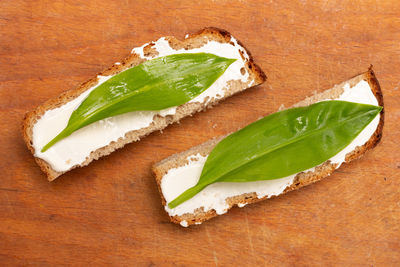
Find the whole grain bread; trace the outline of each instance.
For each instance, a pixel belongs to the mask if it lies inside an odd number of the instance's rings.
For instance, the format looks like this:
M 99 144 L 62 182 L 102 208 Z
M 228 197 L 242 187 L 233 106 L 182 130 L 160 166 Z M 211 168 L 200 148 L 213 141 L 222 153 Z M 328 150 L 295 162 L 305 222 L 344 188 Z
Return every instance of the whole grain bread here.
M 262 70 L 255 64 L 249 51 L 248 51 L 239 40 L 237 43 L 245 49 L 249 57 L 245 65 L 250 78 L 247 83 L 237 80 L 229 81 L 226 89 L 225 87 L 225 95 L 221 98 L 206 99 L 203 103 L 187 103 L 178 107 L 175 115 L 168 115 L 164 117 L 158 115 L 153 117 L 153 122 L 147 127 L 132 131 L 126 133 L 124 137 L 103 147 L 91 152 L 90 156 L 85 161 L 78 165 L 71 167 L 68 171 L 74 168 L 85 166 L 91 162 L 109 154 L 127 144 L 138 140 L 155 131 L 162 130 L 170 124 L 178 121 L 185 117 L 201 111 L 216 105 L 219 101 L 248 88 L 262 83 L 266 80 L 266 76 Z M 25 142 L 30 151 L 35 155 L 32 138 L 34 125 L 46 111 L 59 107 L 68 102 L 74 99 L 98 83 L 98 75 L 103 76 L 113 75 L 144 62 L 146 59 L 133 52 L 129 56 L 122 60 L 120 64 L 114 64 L 109 68 L 99 73 L 91 79 L 76 88 L 62 94 L 58 97 L 50 100 L 25 115 L 22 129 Z M 174 49 L 192 49 L 200 47 L 209 41 L 216 41 L 222 43 L 231 43 L 231 34 L 227 31 L 216 28 L 206 28 L 194 34 L 187 35 L 183 41 L 171 36 L 165 38 Z M 47 175 L 49 182 L 66 172 L 57 172 L 45 161 L 39 158 L 35 157 L 36 162 Z M 158 55 L 158 52 L 152 48 L 155 42 L 149 42 L 143 49 L 144 56 Z M 243 59 L 244 57 L 243 52 L 239 50 Z
M 171 168 L 175 168 L 186 165 L 188 162 L 187 158 L 192 155 L 198 154 L 205 156 L 209 154 L 218 142 L 222 140 L 225 136 L 221 136 L 210 140 L 202 144 L 181 153 L 173 155 L 157 163 L 152 167 L 152 171 L 155 177 L 161 197 L 162 205 L 166 206 L 166 202 L 161 189 L 161 182 L 163 177 Z M 354 77 L 347 81 L 337 85 L 330 89 L 307 98 L 300 102 L 296 103 L 293 107 L 306 106 L 324 99 L 333 99 L 338 97 L 343 91 L 343 85 L 348 82 L 351 87 L 362 80 L 366 80 L 369 84 L 380 106 L 384 106 L 382 93 L 379 83 L 375 76 L 371 66 L 368 71 Z M 333 164 L 327 161 L 316 167 L 315 171 L 297 173 L 293 183 L 284 190 L 283 194 L 300 188 L 318 181 L 334 172 L 338 164 Z M 377 145 L 381 139 L 384 120 L 384 108 L 381 112 L 380 120 L 377 129 L 368 141 L 362 146 L 357 148 L 346 155 L 345 162 L 347 163 L 362 156 L 367 151 L 371 149 Z M 200 223 L 218 215 L 214 209 L 206 211 L 202 207 L 197 209 L 192 213 L 186 213 L 180 216 L 170 216 L 171 221 L 178 224 L 184 222 L 186 226 Z M 226 201 L 229 206 L 228 210 L 235 206 L 240 206 L 261 201 L 272 197 L 266 196 L 262 198 L 258 198 L 255 192 L 227 198 Z

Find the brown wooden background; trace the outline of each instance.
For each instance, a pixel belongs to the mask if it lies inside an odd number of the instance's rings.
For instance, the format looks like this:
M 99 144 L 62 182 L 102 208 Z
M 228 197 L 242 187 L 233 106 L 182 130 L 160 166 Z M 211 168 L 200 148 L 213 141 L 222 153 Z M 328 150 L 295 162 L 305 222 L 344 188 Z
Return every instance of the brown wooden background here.
M 216 266 L 294 266 L 316 265 L 325 266 L 400 266 L 400 258 L 400 5 L 399 1 L 276 1 L 95 1 L 49 0 L 33 1 L 1 0 L 0 8 L 0 265 L 111 264 L 125 266 L 205 265 Z M 25 112 L 92 77 L 96 73 L 127 55 L 133 47 L 166 35 L 174 35 L 181 38 L 188 32 L 194 32 L 206 26 L 225 28 L 245 44 L 269 78 L 266 84 L 233 97 L 211 110 L 183 120 L 181 124 L 170 127 L 162 134 L 156 133 L 84 168 L 72 171 L 49 184 L 21 139 L 21 123 Z M 193 228 L 186 229 L 170 223 L 162 207 L 150 169 L 152 163 L 203 142 L 212 137 L 227 133 L 279 108 L 281 104 L 290 105 L 317 91 L 321 91 L 367 69 L 372 63 L 384 93 L 386 116 L 383 139 L 380 145 L 360 160 L 342 168 L 328 179 L 288 195 L 241 209 L 235 208 L 230 213 Z

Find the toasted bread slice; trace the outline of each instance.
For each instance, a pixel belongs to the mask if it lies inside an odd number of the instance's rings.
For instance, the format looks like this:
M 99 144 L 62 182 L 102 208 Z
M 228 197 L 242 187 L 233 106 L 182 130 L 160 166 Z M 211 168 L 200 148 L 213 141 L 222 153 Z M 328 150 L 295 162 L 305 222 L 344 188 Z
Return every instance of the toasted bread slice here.
M 162 184 L 164 177 L 172 170 L 179 170 L 186 167 L 190 162 L 197 161 L 199 157 L 204 157 L 208 155 L 219 141 L 224 138 L 224 136 L 213 139 L 179 154 L 175 154 L 154 165 L 152 170 L 156 180 L 161 197 L 162 204 L 169 215 L 172 222 L 187 226 L 194 224 L 199 224 L 211 218 L 224 213 L 234 206 L 242 207 L 248 204 L 256 202 L 283 194 L 287 192 L 295 190 L 320 180 L 325 177 L 329 176 L 340 165 L 332 163 L 329 160 L 309 171 L 296 174 L 290 184 L 283 184 L 280 193 L 273 195 L 259 195 L 255 192 L 250 191 L 239 195 L 233 195 L 224 199 L 224 210 L 218 210 L 214 204 L 205 207 L 197 201 L 195 205 L 189 206 L 191 210 L 180 211 L 178 212 L 168 208 Z M 306 106 L 319 101 L 338 98 L 344 91 L 344 86 L 347 84 L 351 90 L 355 85 L 364 80 L 368 83 L 371 91 L 375 97 L 379 105 L 383 107 L 383 96 L 378 82 L 371 67 L 368 71 L 321 93 L 309 97 L 293 106 L 293 107 Z M 383 109 L 378 120 L 376 129 L 368 140 L 360 146 L 356 146 L 353 150 L 345 154 L 344 161 L 347 163 L 362 156 L 365 152 L 371 149 L 377 145 L 381 139 L 384 120 L 384 111 Z M 179 181 L 186 180 L 190 178 L 183 175 Z M 211 194 L 208 195 L 204 194 L 203 200 L 207 197 L 211 198 Z M 212 195 L 219 194 L 215 189 Z M 198 171 L 197 178 L 200 174 Z M 174 182 L 176 186 L 178 182 Z
M 171 123 L 178 122 L 180 119 L 211 107 L 220 101 L 234 94 L 256 85 L 263 83 L 267 79 L 262 70 L 254 63 L 249 51 L 246 50 L 241 43 L 234 38 L 226 31 L 215 28 L 205 28 L 197 33 L 190 35 L 186 35 L 185 40 L 179 40 L 173 37 L 164 37 L 155 42 L 151 42 L 140 47 L 133 49 L 131 54 L 120 63 L 117 63 L 97 75 L 77 88 L 66 92 L 54 99 L 49 100 L 34 110 L 26 114 L 23 124 L 23 137 L 27 146 L 34 156 L 37 163 L 40 167 L 47 175 L 49 181 L 52 181 L 62 174 L 74 168 L 81 167 L 87 165 L 94 160 L 111 153 L 129 143 L 139 140 L 145 136 L 157 130 L 161 130 Z M 35 133 L 40 134 L 35 127 L 42 118 L 43 120 L 47 112 L 56 110 L 64 106 L 95 87 L 99 82 L 100 78 L 106 76 L 111 76 L 145 61 L 159 56 L 163 56 L 163 52 L 157 50 L 158 41 L 164 45 L 163 49 L 165 50 L 167 45 L 168 52 L 178 50 L 185 52 L 189 52 L 194 49 L 197 51 L 205 46 L 210 42 L 215 42 L 220 44 L 233 46 L 242 65 L 239 73 L 243 77 L 232 77 L 232 72 L 230 75 L 231 79 L 219 88 L 223 95 L 216 95 L 213 97 L 207 97 L 198 102 L 191 101 L 187 103 L 177 107 L 173 114 L 162 115 L 158 112 L 152 117 L 152 121 L 145 127 L 125 132 L 123 136 L 113 140 L 107 140 L 106 144 L 81 153 L 78 160 L 72 160 L 67 156 L 59 154 L 55 154 L 55 159 L 48 155 L 42 154 L 35 138 Z M 85 131 L 86 126 L 75 133 Z M 221 77 L 228 73 L 228 69 Z M 245 81 L 240 78 L 246 77 Z

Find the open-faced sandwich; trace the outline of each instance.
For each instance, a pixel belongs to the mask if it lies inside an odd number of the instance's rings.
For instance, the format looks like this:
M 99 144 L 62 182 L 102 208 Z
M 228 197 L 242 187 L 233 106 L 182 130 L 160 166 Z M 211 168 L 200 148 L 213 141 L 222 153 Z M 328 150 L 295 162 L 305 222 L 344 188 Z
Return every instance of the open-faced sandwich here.
M 288 109 L 267 116 L 228 136 L 216 138 L 178 154 L 173 155 L 154 165 L 153 170 L 161 195 L 162 203 L 172 222 L 187 226 L 200 223 L 213 217 L 225 213 L 234 206 L 242 207 L 248 204 L 274 197 L 310 184 L 328 176 L 343 164 L 359 157 L 377 145 L 381 138 L 384 119 L 382 94 L 377 80 L 371 68 L 370 70 L 319 94 L 310 97 Z
M 243 45 L 227 32 L 216 28 L 207 28 L 195 34 L 186 36 L 183 41 L 170 37 L 163 37 L 158 40 L 133 49 L 130 55 L 120 63 L 116 63 L 111 67 L 75 89 L 64 93 L 57 98 L 48 101 L 26 115 L 23 126 L 23 133 L 26 144 L 34 156 L 38 164 L 47 175 L 50 181 L 71 169 L 87 165 L 92 161 L 108 154 L 155 131 L 163 129 L 169 124 L 176 122 L 185 117 L 205 109 L 234 94 L 264 82 L 266 77 L 259 67 L 255 65 L 250 54 Z

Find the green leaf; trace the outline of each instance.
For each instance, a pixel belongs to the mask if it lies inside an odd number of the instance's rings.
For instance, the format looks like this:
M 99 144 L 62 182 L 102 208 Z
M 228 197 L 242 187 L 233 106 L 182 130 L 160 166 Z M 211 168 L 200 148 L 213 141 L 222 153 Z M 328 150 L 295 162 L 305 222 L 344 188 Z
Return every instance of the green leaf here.
M 286 177 L 316 166 L 326 161 L 338 153 L 351 143 L 364 128 L 375 118 L 382 108 L 378 106 L 333 100 L 320 102 L 306 107 L 294 108 L 272 114 L 230 135 L 217 144 L 208 157 L 204 166 L 198 182 L 194 187 L 190 188 L 168 204 L 169 208 L 174 208 L 195 195 L 209 185 L 216 182 L 245 182 L 261 180 L 271 180 Z
M 160 110 L 167 108 L 184 104 L 199 95 L 214 83 L 236 59 L 230 59 L 221 57 L 207 53 L 182 53 L 161 57 L 147 61 L 139 65 L 121 72 L 95 88 L 75 111 L 71 115 L 66 128 L 40 150 L 43 152 L 59 141 L 81 128 L 95 122 L 106 118 L 133 111 Z

